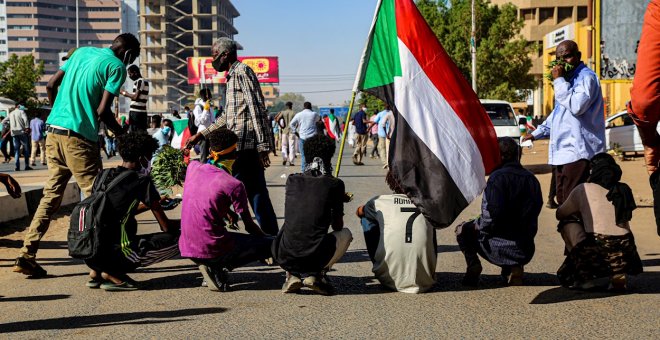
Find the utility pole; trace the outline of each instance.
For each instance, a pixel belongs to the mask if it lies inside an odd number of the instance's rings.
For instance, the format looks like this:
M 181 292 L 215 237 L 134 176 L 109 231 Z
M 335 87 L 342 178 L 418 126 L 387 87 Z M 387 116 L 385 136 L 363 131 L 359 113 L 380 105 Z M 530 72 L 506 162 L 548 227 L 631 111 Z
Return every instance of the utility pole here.
M 476 35 L 475 4 L 475 0 L 472 0 L 471 5 L 471 35 L 470 42 L 472 61 L 472 87 L 474 92 L 477 93 L 477 78 L 476 80 L 477 75 L 476 44 Z

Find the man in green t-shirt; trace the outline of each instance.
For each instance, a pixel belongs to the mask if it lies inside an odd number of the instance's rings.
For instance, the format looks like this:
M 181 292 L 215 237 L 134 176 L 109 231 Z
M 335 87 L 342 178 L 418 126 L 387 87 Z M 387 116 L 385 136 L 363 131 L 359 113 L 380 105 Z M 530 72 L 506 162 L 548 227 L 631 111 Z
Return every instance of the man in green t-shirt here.
M 125 132 L 117 122 L 110 108 L 114 98 L 119 92 L 126 78 L 126 66 L 134 62 L 140 53 L 140 44 L 136 37 L 129 33 L 125 33 L 116 37 L 110 48 L 83 47 L 76 49 L 69 59 L 50 79 L 47 86 L 48 99 L 52 106 L 52 111 L 46 122 L 48 137 L 46 143 L 46 153 L 48 161 L 49 177 L 45 184 L 42 198 L 27 232 L 20 255 L 16 260 L 13 271 L 34 277 L 43 277 L 47 273 L 35 260 L 40 240 L 48 229 L 51 218 L 60 206 L 69 179 L 73 176 L 85 196 L 90 196 L 93 182 L 101 167 L 99 152 L 97 141 L 100 120 L 118 136 Z

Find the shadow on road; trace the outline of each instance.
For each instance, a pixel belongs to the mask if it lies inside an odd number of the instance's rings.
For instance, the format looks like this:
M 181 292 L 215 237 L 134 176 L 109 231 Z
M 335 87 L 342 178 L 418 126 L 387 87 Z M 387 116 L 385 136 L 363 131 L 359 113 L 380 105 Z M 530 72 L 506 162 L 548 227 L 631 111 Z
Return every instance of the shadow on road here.
M 10 297 L 0 298 L 0 302 L 25 302 L 46 301 L 50 301 L 55 300 L 66 299 L 70 297 L 70 295 L 57 294 L 59 295 L 42 295 L 32 296 L 14 297 Z
M 226 312 L 227 308 L 195 308 L 189 309 L 161 311 L 139 312 L 107 314 L 97 315 L 64 317 L 40 320 L 25 321 L 0 324 L 0 333 L 6 333 L 28 331 L 41 330 L 76 329 L 80 328 L 99 327 L 117 325 L 144 324 L 150 324 L 185 321 L 188 319 L 182 317 L 190 316 L 197 317 L 203 314 L 214 314 Z
M 42 241 L 38 244 L 40 249 L 68 249 L 67 241 Z M 20 249 L 23 245 L 23 240 L 0 239 L 0 247 L 9 248 L 13 248 Z
M 464 291 L 482 290 L 506 288 L 508 287 L 500 275 L 481 275 L 479 285 L 475 287 L 464 286 L 460 283 L 465 273 L 449 272 L 436 272 L 436 283 L 432 291 L 433 292 Z M 559 282 L 555 275 L 546 273 L 526 273 L 524 275 L 524 286 L 555 286 L 559 285 Z
M 536 175 L 543 174 L 551 173 L 552 171 L 552 166 L 547 164 L 527 164 L 523 167 Z
M 75 265 L 80 265 L 84 263 L 81 260 L 77 260 L 72 258 L 38 258 L 37 260 L 42 266 L 47 267 L 44 269 L 48 270 L 47 266 L 54 266 Z M 10 259 L 0 259 L 0 263 L 5 262 L 7 264 L 0 264 L 0 267 L 13 267 L 14 263 L 16 259 L 12 258 Z
M 562 287 L 556 287 L 540 293 L 529 304 L 549 304 L 581 300 L 598 299 L 631 294 L 660 294 L 660 286 L 656 283 L 660 281 L 660 272 L 646 272 L 634 277 L 629 277 L 628 291 L 624 293 L 620 293 L 605 291 L 585 291 L 573 290 Z

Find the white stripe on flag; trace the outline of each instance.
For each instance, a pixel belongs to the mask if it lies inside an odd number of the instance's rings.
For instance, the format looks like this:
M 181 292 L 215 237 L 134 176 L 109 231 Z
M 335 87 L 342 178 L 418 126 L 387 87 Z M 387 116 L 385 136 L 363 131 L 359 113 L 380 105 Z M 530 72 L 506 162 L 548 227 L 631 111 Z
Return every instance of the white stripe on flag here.
M 485 171 L 482 158 L 479 149 L 465 126 L 453 109 L 430 80 L 408 48 L 399 39 L 399 52 L 402 70 L 402 77 L 396 77 L 394 81 L 395 104 L 399 112 L 417 135 L 422 141 L 444 165 L 451 177 L 468 202 L 474 200 L 482 191 L 485 186 Z

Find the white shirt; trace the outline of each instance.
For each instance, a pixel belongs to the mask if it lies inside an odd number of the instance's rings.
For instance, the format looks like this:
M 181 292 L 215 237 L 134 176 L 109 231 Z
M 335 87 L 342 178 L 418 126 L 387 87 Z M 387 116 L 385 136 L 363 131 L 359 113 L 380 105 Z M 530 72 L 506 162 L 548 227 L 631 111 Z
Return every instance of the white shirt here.
M 17 136 L 25 134 L 25 129 L 29 128 L 29 123 L 26 112 L 17 108 L 9 113 L 8 117 L 12 136 Z
M 195 106 L 193 112 L 194 117 L 195 121 L 195 125 L 198 127 L 198 131 L 202 131 L 204 130 L 213 123 L 210 110 L 203 109 L 205 102 L 200 98 L 198 98 L 195 103 Z

